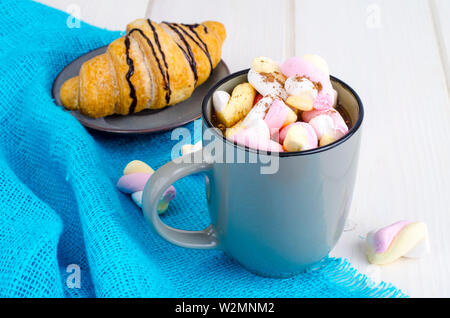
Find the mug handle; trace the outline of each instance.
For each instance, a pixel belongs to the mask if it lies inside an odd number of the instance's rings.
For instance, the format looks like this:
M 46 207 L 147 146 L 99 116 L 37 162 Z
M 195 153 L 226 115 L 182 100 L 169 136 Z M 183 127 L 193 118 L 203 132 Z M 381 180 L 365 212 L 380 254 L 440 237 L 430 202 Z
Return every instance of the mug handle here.
M 184 177 L 198 172 L 212 170 L 212 164 L 204 162 L 198 163 L 189 163 L 171 161 L 155 171 L 146 184 L 143 191 L 143 213 L 149 222 L 160 236 L 171 243 L 185 248 L 204 249 L 213 249 L 219 246 L 215 231 L 211 225 L 200 231 L 189 231 L 177 229 L 166 225 L 160 219 L 157 210 L 159 199 L 167 188 L 178 180 Z M 195 153 L 191 153 L 191 160 L 195 157 Z

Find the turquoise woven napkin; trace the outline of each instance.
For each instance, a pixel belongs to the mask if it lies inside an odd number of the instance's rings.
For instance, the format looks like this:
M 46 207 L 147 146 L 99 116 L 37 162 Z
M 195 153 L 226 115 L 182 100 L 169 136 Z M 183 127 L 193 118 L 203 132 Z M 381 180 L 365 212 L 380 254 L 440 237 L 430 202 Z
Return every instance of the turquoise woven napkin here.
M 248 272 L 219 251 L 189 250 L 171 245 L 150 231 L 140 211 L 125 194 L 121 193 L 114 187 L 128 161 L 141 159 L 156 169 L 169 160 L 172 147 L 177 141 L 170 138 L 170 132 L 138 137 L 111 137 L 87 132 L 72 115 L 54 104 L 51 95 L 52 82 L 63 67 L 82 54 L 109 43 L 121 34 L 102 30 L 81 22 L 80 28 L 68 28 L 66 14 L 30 1 L 1 0 L 0 5 L 0 270 L 0 296 L 7 297 L 288 297 L 348 297 L 405 296 L 402 292 L 393 286 L 385 283 L 375 286 L 364 276 L 356 272 L 346 260 L 326 258 L 313 270 L 289 279 L 271 279 L 258 277 Z M 200 229 L 209 223 L 205 199 L 203 175 L 184 178 L 176 184 L 178 195 L 163 218 L 168 224 L 187 229 Z M 78 272 L 82 284 L 76 284 Z M 195 124 L 191 123 L 187 127 L 192 130 Z

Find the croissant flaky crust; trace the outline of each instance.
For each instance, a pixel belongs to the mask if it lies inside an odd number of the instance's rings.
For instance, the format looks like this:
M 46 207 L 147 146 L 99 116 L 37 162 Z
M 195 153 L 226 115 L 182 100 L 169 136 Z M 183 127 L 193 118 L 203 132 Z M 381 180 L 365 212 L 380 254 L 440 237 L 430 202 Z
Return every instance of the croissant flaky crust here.
M 79 75 L 66 81 L 61 88 L 60 95 L 64 107 L 71 110 L 78 110 L 83 114 L 94 118 L 117 114 L 125 115 L 139 112 L 145 109 L 157 109 L 176 104 L 190 97 L 195 88 L 207 80 L 213 69 L 219 62 L 221 58 L 221 48 L 226 36 L 225 28 L 221 23 L 213 21 L 207 21 L 200 24 L 183 24 L 163 22 L 158 24 L 147 19 L 138 19 L 128 25 L 126 35 L 114 41 L 109 45 L 106 53 L 96 56 L 82 65 Z

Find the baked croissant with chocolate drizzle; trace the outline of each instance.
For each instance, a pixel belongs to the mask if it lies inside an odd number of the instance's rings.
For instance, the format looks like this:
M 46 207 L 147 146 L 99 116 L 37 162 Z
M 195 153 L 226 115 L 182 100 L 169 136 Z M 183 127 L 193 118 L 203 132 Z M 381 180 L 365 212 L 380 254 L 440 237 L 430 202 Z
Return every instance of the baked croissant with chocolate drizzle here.
M 206 81 L 221 58 L 221 48 L 226 36 L 225 28 L 220 22 L 208 21 L 198 24 L 183 24 L 163 22 L 158 24 L 147 19 L 138 19 L 128 25 L 126 35 L 112 42 L 108 47 L 107 52 L 93 58 L 82 65 L 79 75 L 66 81 L 61 88 L 60 95 L 64 107 L 71 110 L 77 110 L 88 116 L 97 118 L 115 114 L 125 115 L 139 112 L 145 109 L 157 109 L 176 104 L 190 97 L 196 87 Z

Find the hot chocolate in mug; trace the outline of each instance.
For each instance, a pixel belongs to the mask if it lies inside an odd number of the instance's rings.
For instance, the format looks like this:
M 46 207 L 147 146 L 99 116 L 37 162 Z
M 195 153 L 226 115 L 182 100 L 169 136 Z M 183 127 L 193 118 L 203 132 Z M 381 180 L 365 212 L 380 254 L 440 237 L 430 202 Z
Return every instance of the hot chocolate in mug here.
M 364 114 L 362 102 L 354 90 L 337 78 L 330 77 L 334 88 L 338 93 L 339 103 L 351 119 L 351 127 L 344 137 L 324 147 L 298 152 L 268 153 L 236 145 L 223 137 L 219 130 L 212 130 L 212 95 L 217 90 L 232 91 L 235 86 L 247 81 L 248 69 L 230 75 L 219 82 L 207 93 L 202 106 L 203 134 L 203 149 L 189 155 L 189 160 L 169 162 L 154 173 L 144 188 L 143 199 L 143 212 L 152 227 L 161 237 L 174 244 L 187 248 L 223 250 L 250 271 L 260 275 L 272 277 L 288 277 L 303 271 L 325 257 L 336 244 L 343 231 L 349 211 L 353 193 L 358 162 L 362 122 Z M 177 180 L 191 174 L 200 172 L 206 172 L 207 202 L 212 224 L 202 231 L 188 231 L 172 228 L 161 221 L 157 212 L 158 201 L 165 190 Z M 222 149 L 223 160 L 212 160 L 207 148 Z

